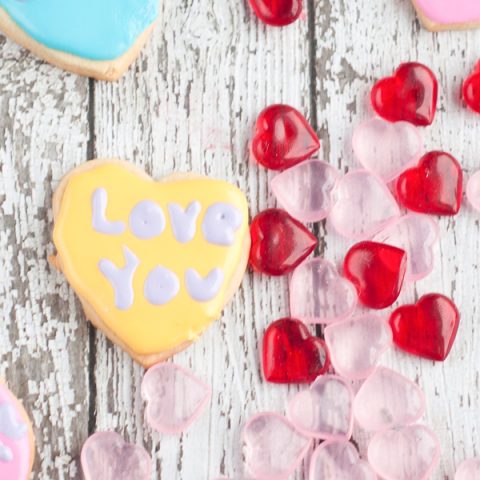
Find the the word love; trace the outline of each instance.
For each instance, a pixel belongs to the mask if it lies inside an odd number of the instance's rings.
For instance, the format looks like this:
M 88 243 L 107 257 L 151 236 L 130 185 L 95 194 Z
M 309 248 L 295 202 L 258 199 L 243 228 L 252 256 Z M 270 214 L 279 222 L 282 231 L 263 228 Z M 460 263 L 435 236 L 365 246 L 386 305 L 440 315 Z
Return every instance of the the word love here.
M 217 202 L 207 208 L 201 227 L 202 234 L 206 241 L 212 244 L 222 246 L 231 246 L 235 240 L 235 233 L 242 224 L 242 215 L 237 208 L 227 203 Z M 136 204 L 130 212 L 128 222 L 130 230 L 137 238 L 147 240 L 160 236 L 166 228 L 166 215 L 159 204 L 150 200 L 143 200 Z M 196 235 L 198 219 L 202 209 L 200 202 L 192 201 L 185 209 L 179 204 L 172 202 L 167 205 L 170 222 L 175 239 L 182 244 L 190 242 Z M 125 221 L 117 220 L 112 221 L 106 218 L 106 212 L 108 204 L 108 193 L 103 187 L 94 191 L 92 199 L 92 227 L 99 233 L 111 235 L 120 235 L 126 231 Z

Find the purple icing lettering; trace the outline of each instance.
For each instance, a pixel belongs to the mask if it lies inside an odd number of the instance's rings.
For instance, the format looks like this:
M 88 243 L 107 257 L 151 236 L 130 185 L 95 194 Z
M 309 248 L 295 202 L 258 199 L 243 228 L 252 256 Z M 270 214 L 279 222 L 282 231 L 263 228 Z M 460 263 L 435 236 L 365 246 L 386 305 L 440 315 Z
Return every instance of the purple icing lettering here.
M 17 420 L 17 415 L 16 411 L 12 405 L 5 403 L 0 405 L 0 433 L 13 440 L 18 440 L 22 438 L 27 432 L 27 425 L 22 421 Z
M 188 269 L 185 274 L 185 280 L 186 288 L 191 298 L 200 302 L 204 302 L 212 300 L 218 293 L 223 283 L 224 277 L 222 270 L 215 268 L 204 278 L 194 269 Z
M 157 266 L 149 273 L 144 285 L 144 295 L 149 302 L 154 305 L 163 305 L 169 302 L 175 298 L 179 291 L 180 285 L 177 276 L 171 271 L 166 268 L 159 266 Z
M 165 216 L 160 206 L 151 200 L 145 200 L 138 203 L 132 210 L 129 217 L 129 223 L 132 233 L 137 237 L 141 239 L 150 239 L 160 235 L 164 231 L 165 225 Z
M 233 244 L 235 240 L 235 233 L 240 227 L 243 221 L 241 212 L 235 206 L 225 203 L 219 202 L 210 206 L 206 212 L 202 224 L 202 229 L 204 237 L 208 242 L 216 245 L 229 246 Z
M 92 195 L 92 228 L 99 233 L 111 235 L 118 235 L 124 232 L 125 228 L 124 222 L 120 221 L 109 221 L 106 217 L 106 210 L 108 202 L 108 196 L 107 191 L 103 188 L 97 188 Z
M 115 294 L 115 304 L 118 309 L 123 310 L 128 310 L 133 304 L 134 299 L 133 282 L 133 276 L 139 264 L 138 258 L 124 245 L 123 250 L 125 261 L 125 266 L 122 268 L 117 267 L 114 263 L 107 259 L 101 259 L 99 263 L 99 268 L 102 273 L 107 279 L 113 287 Z
M 7 463 L 11 463 L 13 460 L 13 453 L 11 449 L 1 441 L 0 442 L 0 462 Z
M 196 224 L 198 216 L 201 210 L 201 204 L 197 201 L 192 201 L 185 210 L 178 203 L 172 203 L 168 204 L 168 208 L 173 232 L 176 239 L 181 243 L 186 243 L 190 241 L 194 238 L 196 231 Z

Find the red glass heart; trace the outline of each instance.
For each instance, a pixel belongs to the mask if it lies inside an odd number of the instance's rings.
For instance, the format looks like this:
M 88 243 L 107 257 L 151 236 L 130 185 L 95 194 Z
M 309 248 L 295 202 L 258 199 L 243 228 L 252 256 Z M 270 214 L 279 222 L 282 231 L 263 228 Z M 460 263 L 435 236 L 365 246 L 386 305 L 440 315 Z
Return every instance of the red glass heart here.
M 296 21 L 299 17 L 302 11 L 302 0 L 250 0 L 250 3 L 257 16 L 264 22 L 270 25 L 279 27 L 288 25 Z
M 265 379 L 270 382 L 277 383 L 311 383 L 320 375 L 326 373 L 329 367 L 329 360 L 327 350 L 323 340 L 311 335 L 307 327 L 300 321 L 289 318 L 284 318 L 272 323 L 266 330 L 263 341 L 263 370 Z
M 476 65 L 472 73 L 465 81 L 463 85 L 463 98 L 465 102 L 470 109 L 475 112 L 480 113 L 480 60 Z
M 451 351 L 458 329 L 460 317 L 458 310 L 453 302 L 448 298 L 439 294 L 431 294 L 422 297 L 416 304 L 403 306 L 394 311 L 389 319 L 393 334 L 394 343 L 401 349 L 409 353 L 437 361 L 444 361 Z
M 268 209 L 258 214 L 253 220 L 250 228 L 252 244 L 250 254 L 250 264 L 258 272 L 274 276 L 279 276 L 293 271 L 316 247 L 318 243 L 317 239 L 307 228 L 284 211 L 279 209 Z
M 273 105 L 262 111 L 257 120 L 255 130 L 255 136 L 252 143 L 252 153 L 257 162 L 269 169 L 276 170 L 281 170 L 289 168 L 311 157 L 320 147 L 319 139 L 303 115 L 295 109 L 286 105 Z
M 395 71 L 394 76 L 381 79 L 373 88 L 371 94 L 371 102 L 374 109 L 382 118 L 391 122 L 406 121 L 418 126 L 428 126 L 433 122 L 436 111 L 438 92 L 438 82 L 432 71 L 424 65 L 412 62 L 403 64 Z
M 405 251 L 389 245 L 368 241 L 355 244 L 347 254 L 344 261 L 344 274 L 356 287 L 360 301 L 363 305 L 375 309 L 383 309 L 393 304 L 399 296 L 402 287 L 407 265 L 407 257 Z
M 458 213 L 461 207 L 463 180 L 463 175 L 461 167 L 455 158 L 446 152 L 429 152 L 421 158 L 417 167 L 407 170 L 397 179 L 396 188 L 398 200 L 404 207 L 417 212 L 441 215 L 454 215 Z

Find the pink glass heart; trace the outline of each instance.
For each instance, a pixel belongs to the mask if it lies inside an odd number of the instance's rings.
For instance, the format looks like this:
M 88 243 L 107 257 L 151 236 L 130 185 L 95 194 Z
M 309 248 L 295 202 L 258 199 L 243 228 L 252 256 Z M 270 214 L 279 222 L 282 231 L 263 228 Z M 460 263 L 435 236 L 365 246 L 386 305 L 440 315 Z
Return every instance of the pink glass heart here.
M 393 196 L 383 181 L 373 174 L 365 170 L 356 170 L 345 175 L 339 182 L 336 192 L 337 200 L 328 217 L 333 226 L 339 234 L 350 239 L 361 239 L 373 236 L 400 216 L 400 210 Z
M 464 461 L 458 468 L 455 476 L 455 480 L 476 480 L 480 479 L 480 458 L 474 458 Z
M 407 254 L 407 268 L 405 279 L 411 282 L 417 281 L 426 277 L 432 272 L 434 265 L 434 258 L 433 249 L 439 238 L 439 230 L 438 223 L 429 216 L 417 214 L 409 214 L 402 217 L 375 236 L 374 241 L 381 243 L 385 243 L 403 249 Z
M 356 129 L 353 136 L 353 148 L 357 158 L 364 168 L 379 176 L 386 182 L 391 181 L 397 177 L 407 168 L 419 159 L 423 150 L 423 143 L 418 128 L 407 122 L 390 123 L 378 118 L 373 118 L 359 125 Z
M 353 424 L 353 392 L 350 386 L 340 377 L 333 375 L 320 376 L 307 390 L 299 392 L 291 401 L 288 406 L 288 416 L 292 423 L 300 432 L 311 437 L 326 440 L 349 440 L 352 434 Z
M 195 421 L 209 402 L 211 395 L 210 388 L 203 383 L 188 371 L 172 363 L 159 363 L 148 370 L 145 375 L 142 382 L 142 396 L 147 401 L 146 412 L 146 417 L 150 426 L 158 432 L 172 434 L 183 432 Z
M 376 480 L 376 476 L 366 461 L 360 459 L 358 452 L 354 446 L 348 441 L 331 441 L 323 443 L 317 447 L 312 456 L 310 467 L 309 480 Z
M 291 316 L 308 323 L 324 323 L 328 324 L 348 318 L 353 312 L 357 304 L 357 293 L 355 287 L 347 280 L 340 276 L 334 265 L 321 258 L 314 258 L 303 263 L 295 270 L 291 278 L 289 287 Z
M 280 205 L 293 217 L 302 222 L 317 222 L 325 218 L 330 211 L 333 205 L 333 200 L 332 195 L 340 176 L 339 172 L 332 166 L 324 162 L 316 160 L 310 160 L 299 164 L 277 175 L 271 182 L 272 189 Z
M 375 435 L 371 441 L 368 450 L 368 461 L 377 474 L 385 480 L 427 480 L 438 463 L 440 454 L 440 446 L 435 434 L 425 426 L 413 425 L 396 430 L 389 430 Z
M 286 418 L 274 413 L 261 413 L 251 418 L 247 423 L 243 432 L 243 439 L 245 446 L 246 467 L 250 475 L 259 480 L 282 480 L 288 477 L 299 465 L 305 456 L 312 441 L 294 428 L 294 427 Z
M 82 449 L 81 456 L 81 462 L 85 480 L 150 480 L 152 473 L 151 458 L 143 447 L 126 443 L 121 436 L 113 432 L 98 432 L 87 439 Z
M 331 325 L 325 329 L 324 334 L 332 365 L 337 373 L 343 377 L 357 380 L 365 378 L 372 373 L 380 357 L 392 344 L 392 333 L 388 323 L 378 316 L 371 314 L 362 316 Z
M 477 171 L 470 177 L 467 184 L 466 191 L 467 198 L 469 202 L 475 210 L 480 211 L 480 171 Z
M 409 425 L 419 420 L 425 411 L 425 400 L 424 395 L 420 388 L 413 382 L 398 373 L 383 367 L 378 367 L 375 371 L 364 383 L 356 395 L 354 402 L 354 414 L 357 422 L 364 430 L 376 432 Z

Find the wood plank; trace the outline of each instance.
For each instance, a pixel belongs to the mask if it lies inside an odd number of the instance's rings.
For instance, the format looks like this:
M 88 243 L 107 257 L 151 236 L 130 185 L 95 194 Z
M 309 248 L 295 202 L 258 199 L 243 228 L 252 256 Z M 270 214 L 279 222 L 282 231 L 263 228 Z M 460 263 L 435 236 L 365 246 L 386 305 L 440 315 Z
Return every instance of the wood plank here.
M 49 266 L 47 256 L 53 253 L 51 238 L 51 193 L 65 171 L 84 160 L 88 141 L 88 81 L 46 65 L 0 35 L 0 263 L 1 267 L 0 292 L 3 327 L 0 334 L 0 374 L 24 403 L 33 421 L 37 445 L 37 454 L 33 478 L 46 479 L 76 478 L 78 474 L 77 456 L 87 433 L 88 413 L 87 381 L 88 377 L 88 339 L 87 326 L 80 309 L 64 279 Z
M 269 174 L 249 161 L 248 142 L 256 114 L 271 102 L 287 102 L 308 113 L 309 105 L 308 22 L 304 19 L 284 30 L 267 28 L 257 22 L 245 2 L 226 2 L 222 0 L 192 0 L 187 2 L 163 2 L 161 24 L 143 56 L 125 79 L 114 85 L 97 84 L 95 92 L 96 150 L 98 156 L 117 156 L 134 161 L 156 176 L 189 170 L 229 180 L 237 184 L 247 193 L 253 214 L 266 207 L 274 205 L 268 186 Z M 156 458 L 155 478 L 169 479 L 215 478 L 221 474 L 237 478 L 242 472 L 241 428 L 248 417 L 261 410 L 284 410 L 289 389 L 267 386 L 261 379 L 257 347 L 265 328 L 270 322 L 287 314 L 285 282 L 248 275 L 241 289 L 223 316 L 192 348 L 175 358 L 176 363 L 190 368 L 213 387 L 212 406 L 185 435 L 178 437 L 152 436 L 143 419 L 143 406 L 139 392 L 142 370 L 117 348 L 113 348 L 100 334 L 97 338 L 97 428 L 119 428 L 129 439 L 144 443 Z
M 375 80 L 391 74 L 401 61 L 423 61 L 437 73 L 441 90 L 438 113 L 434 125 L 423 130 L 427 150 L 444 149 L 457 156 L 467 176 L 479 168 L 478 151 L 479 118 L 464 108 L 459 101 L 462 80 L 470 71 L 478 58 L 479 31 L 432 34 L 421 28 L 409 1 L 379 2 L 360 0 L 356 2 L 336 2 L 318 1 L 316 9 L 317 63 L 318 124 L 328 138 L 324 138 L 324 157 L 343 171 L 359 167 L 351 150 L 351 137 L 355 125 L 372 115 L 367 96 Z M 452 479 L 457 465 L 466 458 L 480 454 L 480 433 L 476 416 L 480 403 L 480 395 L 477 364 L 480 350 L 480 341 L 474 333 L 478 322 L 478 309 L 475 299 L 479 296 L 478 277 L 479 227 L 478 216 L 467 205 L 457 218 L 441 220 L 441 242 L 436 254 L 436 268 L 430 277 L 405 289 L 398 303 L 409 303 L 425 293 L 440 292 L 453 297 L 460 309 L 462 318 L 457 340 L 451 355 L 445 364 L 435 364 L 392 351 L 383 362 L 419 383 L 426 395 L 428 407 L 424 422 L 436 431 L 442 446 L 442 461 L 432 479 Z M 324 228 L 325 257 L 340 262 L 349 244 Z M 357 434 L 364 449 L 366 438 Z

